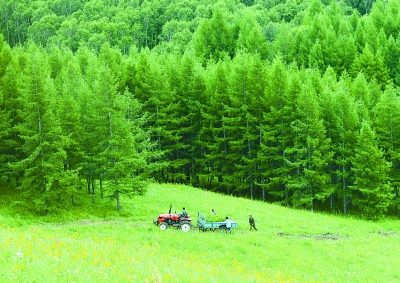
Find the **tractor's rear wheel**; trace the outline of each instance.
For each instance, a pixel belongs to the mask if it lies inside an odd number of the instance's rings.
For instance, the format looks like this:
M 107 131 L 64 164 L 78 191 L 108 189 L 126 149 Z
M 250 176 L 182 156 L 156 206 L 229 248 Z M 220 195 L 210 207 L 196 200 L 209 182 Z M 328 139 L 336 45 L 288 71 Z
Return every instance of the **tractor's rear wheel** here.
M 166 230 L 168 227 L 169 226 L 165 223 L 161 223 L 159 226 L 161 230 Z
M 190 222 L 186 221 L 185 221 L 181 223 L 180 227 L 183 232 L 187 232 L 190 231 L 191 227 Z

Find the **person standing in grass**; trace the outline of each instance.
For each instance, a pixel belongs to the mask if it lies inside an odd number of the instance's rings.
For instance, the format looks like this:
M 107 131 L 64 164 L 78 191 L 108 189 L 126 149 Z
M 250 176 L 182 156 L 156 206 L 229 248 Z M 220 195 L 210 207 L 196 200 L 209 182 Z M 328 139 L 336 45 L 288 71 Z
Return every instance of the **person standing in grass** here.
M 226 231 L 232 234 L 231 228 L 232 226 L 232 221 L 228 218 L 230 217 L 226 216 L 226 220 L 225 223 L 226 227 Z
M 253 215 L 249 215 L 250 232 L 253 228 L 257 231 L 257 229 L 255 225 L 255 221 L 257 221 L 251 216 Z
M 212 209 L 211 212 L 212 215 L 216 215 L 216 211 L 215 213 L 214 209 Z

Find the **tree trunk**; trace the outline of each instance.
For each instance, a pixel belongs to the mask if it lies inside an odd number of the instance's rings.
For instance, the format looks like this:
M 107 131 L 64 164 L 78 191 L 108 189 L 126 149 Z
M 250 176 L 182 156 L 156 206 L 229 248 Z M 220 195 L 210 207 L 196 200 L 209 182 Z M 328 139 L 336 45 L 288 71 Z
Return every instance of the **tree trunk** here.
M 115 191 L 115 193 L 117 204 L 117 210 L 119 211 L 121 208 L 120 204 L 120 200 L 119 191 L 117 191 L 119 190 Z
M 49 210 L 48 209 L 49 205 L 48 198 L 46 198 L 45 201 L 45 214 L 46 216 L 49 215 Z
M 396 217 L 400 216 L 399 215 L 399 211 L 397 202 L 399 194 L 399 191 L 398 186 L 395 186 L 395 196 L 396 202 L 395 209 Z
M 348 213 L 347 208 L 346 189 L 346 187 L 344 175 L 345 169 L 344 165 L 342 166 L 343 178 L 342 182 L 343 198 L 343 213 L 346 215 Z
M 253 185 L 254 181 L 253 180 L 253 172 L 250 172 L 250 191 L 251 199 L 254 199 L 254 195 L 253 188 L 254 190 Z
M 92 178 L 91 185 L 91 192 L 93 196 L 95 193 L 95 185 L 94 178 Z
M 104 194 L 102 182 L 102 178 L 101 177 L 99 181 L 100 191 L 101 199 L 105 198 L 104 197 Z
M 310 204 L 311 208 L 310 207 L 311 212 L 314 212 L 314 207 L 313 200 L 314 202 L 313 193 L 313 189 L 311 188 L 310 190 L 311 200 Z
M 87 191 L 89 195 L 91 192 L 90 188 L 91 186 L 91 180 L 89 177 L 87 180 Z
M 265 198 L 265 192 L 264 179 L 262 181 L 263 186 L 262 184 L 262 200 L 264 203 L 266 199 Z

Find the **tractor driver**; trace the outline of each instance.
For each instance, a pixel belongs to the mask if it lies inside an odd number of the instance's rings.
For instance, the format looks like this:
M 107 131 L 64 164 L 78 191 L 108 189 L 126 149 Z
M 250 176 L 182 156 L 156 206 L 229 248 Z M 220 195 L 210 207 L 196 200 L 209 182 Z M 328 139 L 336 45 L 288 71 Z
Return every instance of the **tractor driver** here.
M 185 209 L 185 207 L 183 207 L 182 214 L 181 213 L 182 217 L 188 217 L 188 215 Z

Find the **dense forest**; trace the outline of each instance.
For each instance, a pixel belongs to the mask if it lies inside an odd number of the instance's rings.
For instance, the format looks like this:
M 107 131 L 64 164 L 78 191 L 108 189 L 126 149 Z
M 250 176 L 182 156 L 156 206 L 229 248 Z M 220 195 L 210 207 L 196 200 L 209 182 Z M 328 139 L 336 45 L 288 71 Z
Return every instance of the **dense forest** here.
M 77 204 L 83 198 L 114 198 L 120 209 L 120 194 L 139 194 L 144 192 L 148 181 L 188 184 L 217 192 L 274 202 L 291 207 L 358 215 L 371 219 L 398 214 L 400 174 L 400 2 L 396 0 L 231 0 L 224 1 L 194 0 L 173 1 L 169 0 L 3 0 L 0 9 L 0 180 L 2 190 L 12 191 L 17 200 L 12 203 L 33 211 L 51 211 Z

